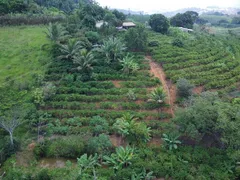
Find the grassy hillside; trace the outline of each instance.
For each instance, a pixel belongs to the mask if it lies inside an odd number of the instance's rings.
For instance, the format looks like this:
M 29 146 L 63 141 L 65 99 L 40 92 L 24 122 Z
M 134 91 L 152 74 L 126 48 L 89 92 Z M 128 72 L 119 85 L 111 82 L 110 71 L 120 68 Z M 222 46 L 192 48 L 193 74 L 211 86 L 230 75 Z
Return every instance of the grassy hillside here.
M 222 38 L 215 36 L 204 34 L 195 33 L 190 35 L 185 33 L 185 36 L 180 34 L 178 38 L 171 36 L 162 35 L 155 33 L 151 33 L 151 40 L 158 40 L 161 46 L 152 48 L 152 51 L 155 59 L 162 64 L 166 73 L 168 77 L 175 82 L 180 78 L 185 78 L 189 80 L 193 83 L 198 86 L 203 86 L 207 89 L 212 89 L 223 88 L 228 87 L 235 84 L 240 81 L 240 59 L 239 57 L 240 47 L 237 39 L 229 36 L 228 39 Z M 175 41 L 179 41 L 180 40 L 183 44 L 182 48 L 172 44 Z
M 1 27 L 0 30 L 0 84 L 4 85 L 5 82 L 13 80 L 17 80 L 24 83 L 32 79 L 34 74 L 42 74 L 44 70 L 44 64 L 49 61 L 49 54 L 45 51 L 41 50 L 41 45 L 48 43 L 48 41 L 45 37 L 44 33 L 45 27 L 37 26 L 22 26 L 20 27 Z

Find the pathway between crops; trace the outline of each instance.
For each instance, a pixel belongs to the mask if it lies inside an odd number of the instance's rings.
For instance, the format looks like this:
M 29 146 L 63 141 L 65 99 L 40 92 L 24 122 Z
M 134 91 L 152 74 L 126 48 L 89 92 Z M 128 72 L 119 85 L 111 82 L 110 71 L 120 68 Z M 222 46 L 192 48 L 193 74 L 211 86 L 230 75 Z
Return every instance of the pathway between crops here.
M 151 69 L 151 73 L 156 77 L 159 78 L 163 86 L 165 93 L 166 91 L 167 98 L 167 102 L 170 106 L 168 113 L 170 113 L 173 117 L 174 115 L 174 104 L 176 100 L 176 88 L 174 84 L 169 81 L 166 80 L 166 76 L 164 71 L 162 67 L 160 65 L 153 61 L 152 57 L 150 56 L 145 56 L 145 59 L 149 61 Z

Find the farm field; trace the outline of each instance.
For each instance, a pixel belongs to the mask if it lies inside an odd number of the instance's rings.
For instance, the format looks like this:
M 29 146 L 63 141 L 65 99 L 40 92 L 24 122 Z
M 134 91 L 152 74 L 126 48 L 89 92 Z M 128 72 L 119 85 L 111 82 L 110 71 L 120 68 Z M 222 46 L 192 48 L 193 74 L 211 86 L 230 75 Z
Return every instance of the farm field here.
M 45 27 L 39 26 L 22 26 L 20 27 L 1 27 L 0 30 L 0 64 L 0 81 L 1 87 L 6 82 L 14 81 L 18 81 L 18 83 L 28 83 L 35 77 L 39 74 L 44 74 L 45 69 L 45 65 L 50 59 L 50 55 L 45 51 L 41 50 L 41 46 L 48 42 L 44 34 Z
M 226 88 L 230 86 L 235 85 L 240 81 L 240 58 L 239 54 L 240 46 L 237 39 L 232 36 L 231 41 L 227 39 L 215 37 L 210 35 L 192 34 L 185 37 L 188 41 L 183 41 L 185 46 L 181 47 L 173 46 L 171 42 L 175 39 L 168 36 L 151 33 L 151 40 L 159 40 L 160 46 L 152 48 L 153 58 L 162 65 L 165 71 L 168 78 L 175 82 L 180 78 L 185 78 L 189 80 L 197 86 L 203 86 L 205 90 L 214 89 L 219 89 Z
M 72 70 L 72 64 L 63 63 L 60 61 L 54 61 L 50 66 L 46 73 L 45 80 L 57 84 L 57 92 L 53 99 L 46 102 L 44 106 L 42 106 L 40 111 L 45 112 L 51 115 L 49 119 L 45 119 L 45 121 L 51 123 L 55 126 L 60 126 L 65 127 L 68 129 L 65 134 L 77 134 L 89 128 L 90 129 L 89 125 L 90 119 L 94 116 L 100 116 L 106 118 L 111 127 L 116 119 L 122 117 L 123 114 L 129 113 L 135 116 L 139 121 L 143 121 L 152 128 L 153 132 L 157 137 L 160 133 L 165 120 L 169 119 L 172 116 L 164 111 L 159 114 L 157 106 L 151 103 L 147 102 L 149 98 L 149 93 L 155 88 L 161 86 L 161 82 L 150 74 L 150 68 L 147 60 L 145 60 L 143 55 L 136 55 L 136 61 L 140 64 L 141 68 L 139 72 L 129 75 L 125 75 L 118 71 L 112 68 L 99 67 L 99 66 L 94 67 L 94 76 L 96 80 L 86 81 L 87 82 L 75 81 L 72 80 L 78 78 L 79 73 L 68 74 L 67 72 Z M 83 127 L 77 128 L 76 124 L 70 125 L 67 122 L 71 119 L 75 118 L 80 116 L 79 122 L 83 121 Z M 130 97 L 129 92 L 134 92 L 134 97 Z M 167 103 L 165 109 L 168 109 Z M 55 123 L 60 121 L 60 123 Z

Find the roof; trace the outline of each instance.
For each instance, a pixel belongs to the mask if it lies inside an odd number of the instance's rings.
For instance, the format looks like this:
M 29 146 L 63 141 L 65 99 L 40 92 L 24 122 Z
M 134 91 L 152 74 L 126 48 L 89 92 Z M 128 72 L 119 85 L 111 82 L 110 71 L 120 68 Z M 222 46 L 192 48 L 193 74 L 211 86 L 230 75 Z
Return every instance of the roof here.
M 132 27 L 137 25 L 132 22 L 124 22 L 123 25 L 123 27 Z
M 179 29 L 185 32 L 193 32 L 193 29 L 183 28 L 184 27 L 179 27 Z

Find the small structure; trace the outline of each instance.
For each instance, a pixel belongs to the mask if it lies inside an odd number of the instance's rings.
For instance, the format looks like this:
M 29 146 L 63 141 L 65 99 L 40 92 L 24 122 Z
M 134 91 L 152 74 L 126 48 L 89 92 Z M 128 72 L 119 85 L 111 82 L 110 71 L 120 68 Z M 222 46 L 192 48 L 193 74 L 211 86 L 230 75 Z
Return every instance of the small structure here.
M 135 26 L 137 25 L 132 22 L 124 22 L 122 26 L 123 28 L 128 29 L 133 27 L 137 27 Z
M 98 21 L 96 24 L 96 28 L 100 28 L 104 25 L 108 25 L 108 23 L 102 20 L 103 21 Z
M 184 27 L 179 27 L 180 30 L 184 32 L 193 32 L 193 29 L 183 28 Z

